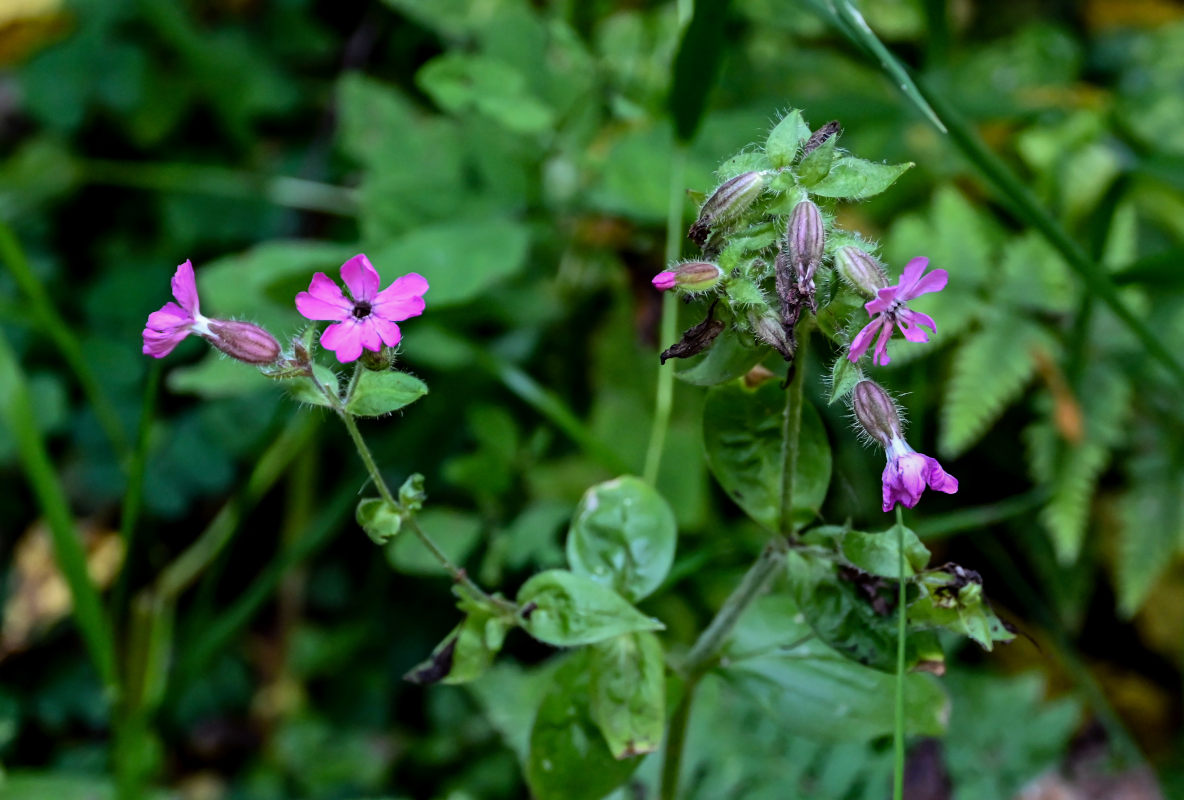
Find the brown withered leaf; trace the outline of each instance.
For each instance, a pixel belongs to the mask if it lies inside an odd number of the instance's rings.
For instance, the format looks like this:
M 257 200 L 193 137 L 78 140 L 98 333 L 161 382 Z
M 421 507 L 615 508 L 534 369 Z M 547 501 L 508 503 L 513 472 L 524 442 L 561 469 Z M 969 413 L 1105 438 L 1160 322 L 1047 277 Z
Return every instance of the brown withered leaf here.
M 0 630 L 0 660 L 10 654 L 27 649 L 38 636 L 70 613 L 72 605 L 69 589 L 57 566 L 49 533 L 43 522 L 38 522 L 29 528 L 17 543 L 13 554 L 9 595 L 4 607 L 3 626 Z M 99 588 L 106 588 L 118 573 L 124 557 L 123 543 L 118 533 L 84 523 L 80 525 L 89 575 Z
M 659 361 L 663 364 L 670 358 L 687 358 L 702 352 L 707 349 L 726 326 L 723 321 L 714 319 L 714 311 L 717 304 L 713 302 L 708 311 L 707 317 L 701 322 L 686 330 L 679 341 L 661 353 Z
M 800 158 L 803 158 L 811 152 L 826 142 L 827 139 L 842 134 L 842 126 L 836 119 L 826 123 L 813 132 L 802 147 Z

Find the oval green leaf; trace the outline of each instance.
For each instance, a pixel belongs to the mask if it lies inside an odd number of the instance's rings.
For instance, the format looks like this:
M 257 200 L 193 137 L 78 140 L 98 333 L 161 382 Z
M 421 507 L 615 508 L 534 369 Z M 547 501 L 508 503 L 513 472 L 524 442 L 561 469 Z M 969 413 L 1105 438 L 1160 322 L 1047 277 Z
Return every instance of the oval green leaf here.
M 789 166 L 794 160 L 802 143 L 808 139 L 811 133 L 809 128 L 803 120 L 800 111 L 794 109 L 784 116 L 776 126 L 771 131 L 766 141 L 765 152 L 773 166 L 779 168 Z
M 779 529 L 782 479 L 782 419 L 786 396 L 778 382 L 770 380 L 753 391 L 737 382 L 715 387 L 709 391 L 704 410 L 704 439 L 709 468 L 730 497 L 754 520 L 773 532 Z M 802 407 L 801 426 L 792 509 L 794 520 L 800 523 L 812 519 L 825 498 L 831 475 L 831 453 L 824 426 L 817 412 L 808 402 Z
M 566 542 L 567 558 L 572 571 L 612 588 L 629 600 L 635 602 L 651 594 L 665 578 L 673 562 L 677 537 L 675 515 L 663 497 L 647 483 L 633 476 L 624 476 L 589 488 L 582 498 L 573 517 Z
M 407 373 L 392 371 L 377 372 L 364 370 L 346 403 L 346 410 L 355 416 L 370 417 L 382 416 L 407 406 L 428 393 L 428 388 L 421 380 Z
M 663 649 L 654 633 L 642 632 L 614 638 L 589 647 L 589 670 L 591 678 L 591 715 L 604 737 L 613 755 L 618 759 L 654 751 L 660 746 L 665 726 L 665 663 Z
M 636 631 L 661 630 L 664 626 L 657 620 L 644 615 L 613 590 L 587 577 L 564 570 L 550 570 L 535 575 L 522 586 L 517 596 L 522 626 L 531 636 L 545 643 L 561 647 L 589 644 Z
M 827 175 L 809 190 L 812 194 L 827 197 L 858 200 L 876 195 L 887 189 L 906 171 L 915 165 L 911 162 L 900 164 L 883 164 L 845 155 L 834 161 Z

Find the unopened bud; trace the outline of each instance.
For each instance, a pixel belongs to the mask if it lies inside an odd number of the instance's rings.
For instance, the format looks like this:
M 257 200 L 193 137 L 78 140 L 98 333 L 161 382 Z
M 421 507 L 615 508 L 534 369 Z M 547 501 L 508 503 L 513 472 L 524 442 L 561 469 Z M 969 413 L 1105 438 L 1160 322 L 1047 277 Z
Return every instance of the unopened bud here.
M 840 249 L 836 256 L 835 266 L 842 279 L 865 296 L 874 297 L 880 289 L 889 286 L 886 274 L 875 258 L 860 248 L 853 246 L 845 246 Z
M 370 371 L 381 372 L 390 370 L 393 366 L 395 349 L 384 346 L 378 351 L 363 350 L 359 360 L 363 367 Z
M 822 260 L 825 243 L 825 230 L 821 214 L 817 206 L 808 199 L 798 203 L 793 209 L 787 227 L 787 243 L 800 279 L 805 282 L 812 280 L 813 275 Z
M 792 360 L 796 349 L 796 343 L 791 330 L 787 332 L 780 319 L 770 314 L 760 316 L 750 315 L 749 320 L 753 330 L 758 339 L 771 346 L 781 354 L 786 361 Z
M 712 262 L 698 261 L 676 265 L 674 269 L 662 272 L 652 280 L 654 286 L 663 291 L 676 286 L 688 291 L 702 291 L 710 288 L 716 284 L 723 275 L 722 269 Z
M 208 333 L 201 333 L 210 344 L 232 358 L 249 364 L 272 364 L 279 359 L 281 352 L 280 345 L 272 335 L 261 327 L 252 323 L 231 320 L 209 319 L 207 325 Z
M 751 206 L 763 190 L 766 182 L 766 174 L 760 171 L 750 171 L 730 179 L 722 184 L 704 203 L 700 210 L 699 216 L 689 233 L 691 239 L 702 245 L 711 227 L 738 217 Z
M 856 384 L 853 390 L 853 409 L 858 421 L 865 431 L 884 448 L 888 449 L 891 442 L 902 437 L 900 417 L 895 403 L 883 388 L 873 381 L 863 380 Z

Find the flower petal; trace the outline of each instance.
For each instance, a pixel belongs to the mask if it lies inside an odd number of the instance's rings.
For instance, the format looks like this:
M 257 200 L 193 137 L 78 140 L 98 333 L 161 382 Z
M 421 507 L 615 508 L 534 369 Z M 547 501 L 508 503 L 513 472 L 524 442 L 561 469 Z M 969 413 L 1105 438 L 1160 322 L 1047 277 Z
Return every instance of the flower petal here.
M 422 296 L 430 288 L 427 280 L 417 273 L 410 273 L 396 279 L 390 286 L 378 293 L 373 302 L 373 313 L 390 321 L 400 321 L 422 314 L 425 307 L 425 302 Z
M 392 347 L 396 346 L 401 339 L 401 332 L 399 327 L 395 322 L 373 315 L 371 315 L 368 319 L 378 334 L 383 344 Z
M 897 298 L 898 294 L 897 287 L 891 286 L 879 289 L 876 298 L 864 304 L 864 306 L 868 313 L 872 315 L 887 312 L 891 307 Z
M 935 269 L 914 284 L 906 294 L 903 290 L 900 296 L 907 301 L 923 294 L 940 291 L 947 285 L 948 279 L 948 272 L 943 269 Z
M 353 321 L 345 321 L 328 326 L 322 334 L 320 340 L 321 345 L 327 349 L 335 351 L 336 358 L 342 363 L 348 363 L 354 361 L 362 354 L 362 339 L 361 326 Z
M 358 254 L 345 262 L 341 268 L 341 276 L 353 298 L 357 302 L 372 302 L 378 292 L 381 281 L 380 277 L 365 254 Z
M 856 335 L 851 344 L 848 360 L 854 363 L 864 354 L 870 345 L 876 333 L 884 322 L 884 318 L 880 317 L 870 322 Z
M 168 302 L 158 310 L 150 313 L 147 319 L 146 327 L 158 331 L 168 331 L 176 328 L 190 325 L 194 320 L 193 316 L 173 302 Z
M 887 346 L 893 329 L 890 318 L 884 317 L 885 324 L 882 325 L 874 348 L 873 363 L 878 364 L 880 366 L 886 366 L 890 363 L 890 359 L 887 354 Z
M 373 322 L 373 317 L 371 316 L 362 321 L 358 326 L 360 340 L 363 347 L 368 350 L 376 352 L 381 350 L 383 342 L 379 333 Z
M 336 283 L 323 273 L 315 273 L 308 291 L 298 293 L 295 299 L 296 306 L 300 314 L 311 320 L 345 320 L 352 317 L 353 304 L 344 295 Z
M 187 260 L 178 266 L 171 282 L 172 294 L 180 304 L 180 306 L 192 315 L 199 313 L 199 300 L 196 287 L 194 271 L 190 260 Z
M 906 340 L 915 343 L 924 343 L 929 341 L 928 335 L 919 325 L 913 324 L 911 318 L 902 315 L 897 317 L 897 326 Z
M 168 355 L 189 333 L 189 329 L 180 327 L 164 331 L 147 328 L 142 333 L 143 342 L 142 353 L 157 358 L 161 358 Z
M 930 488 L 948 494 L 957 493 L 959 486 L 957 479 L 945 472 L 937 460 L 927 456 L 921 456 L 926 459 L 925 479 Z
M 907 263 L 897 284 L 900 299 L 906 300 L 915 295 L 913 291 L 915 285 L 921 277 L 928 265 L 929 261 L 928 257 L 917 257 L 912 259 Z

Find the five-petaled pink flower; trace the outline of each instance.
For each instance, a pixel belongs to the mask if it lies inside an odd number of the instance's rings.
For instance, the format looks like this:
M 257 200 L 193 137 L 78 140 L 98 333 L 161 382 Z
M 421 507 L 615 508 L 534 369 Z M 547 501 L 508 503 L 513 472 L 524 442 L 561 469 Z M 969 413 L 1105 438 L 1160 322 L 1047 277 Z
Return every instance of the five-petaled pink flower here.
M 848 358 L 853 364 L 864 354 L 875 339 L 873 362 L 883 367 L 890 362 L 887 352 L 887 345 L 894 326 L 899 328 L 906 340 L 914 342 L 928 342 L 928 336 L 921 326 L 928 327 L 932 332 L 936 333 L 936 323 L 928 315 L 909 309 L 906 303 L 922 294 L 939 291 L 947 285 L 948 273 L 943 269 L 937 269 L 922 277 L 928 263 L 928 258 L 918 257 L 908 262 L 897 285 L 880 289 L 875 299 L 865 304 L 865 308 L 873 320 L 856 335 L 852 342 Z
M 889 512 L 898 501 L 908 509 L 916 505 L 926 487 L 948 494 L 957 493 L 959 485 L 957 479 L 945 472 L 936 459 L 913 450 L 902 437 L 894 437 L 886 448 L 887 464 L 882 474 L 883 494 L 883 511 Z
M 426 306 L 422 295 L 429 289 L 428 281 L 419 274 L 411 273 L 396 279 L 388 288 L 379 291 L 381 280 L 377 272 L 363 253 L 348 260 L 341 268 L 341 276 L 351 295 L 347 297 L 333 280 L 322 273 L 315 273 L 307 292 L 300 292 L 294 300 L 301 315 L 311 320 L 331 320 L 335 323 L 327 327 L 319 339 L 323 347 L 334 351 L 340 363 L 349 363 L 360 357 L 363 348 L 377 352 L 384 345 L 395 347 L 401 339 L 401 331 L 396 323 L 421 314 Z

